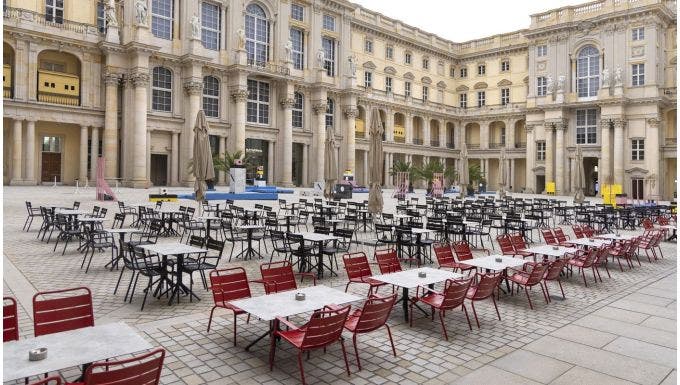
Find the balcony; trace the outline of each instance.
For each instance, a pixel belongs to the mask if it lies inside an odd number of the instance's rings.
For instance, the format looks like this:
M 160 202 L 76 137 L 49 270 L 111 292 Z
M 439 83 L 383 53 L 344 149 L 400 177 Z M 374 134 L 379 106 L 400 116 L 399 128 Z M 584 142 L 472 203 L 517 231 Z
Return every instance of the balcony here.
M 437 140 L 431 140 L 430 143 L 431 146 L 434 147 L 438 147 L 440 146 L 440 142 Z
M 258 71 L 267 73 L 275 75 L 279 75 L 286 76 L 290 75 L 290 71 L 288 66 L 279 65 L 274 63 L 270 62 L 257 61 L 252 59 L 247 59 L 247 65 L 252 68 Z
M 522 149 L 526 148 L 526 142 L 515 142 L 515 148 L 518 149 Z
M 466 145 L 468 149 L 478 149 L 480 148 L 480 144 L 478 143 L 467 143 Z
M 423 139 L 415 138 L 413 140 L 413 144 L 419 145 L 423 145 Z
M 505 147 L 505 143 L 503 142 L 493 142 L 489 143 L 489 148 L 496 149 L 500 148 Z
M 355 138 L 361 139 L 365 139 L 366 138 L 366 134 L 365 131 L 356 131 L 355 134 Z
M 446 147 L 450 149 L 454 149 L 455 147 L 453 142 L 447 142 L 446 145 Z
M 81 23 L 65 19 L 57 19 L 58 22 L 47 20 L 45 14 L 24 9 L 8 7 L 4 7 L 3 15 L 5 19 L 20 21 L 25 22 L 30 22 L 45 26 L 61 29 L 61 30 L 73 32 L 81 34 L 104 35 L 106 31 L 100 31 L 96 25 Z
M 401 136 L 403 137 L 395 136 L 394 138 L 394 142 L 397 143 L 405 143 L 405 137 Z
M 72 74 L 43 70 L 38 70 L 38 101 L 48 103 L 75 106 L 80 105 L 80 91 L 79 76 Z
M 665 145 L 670 146 L 676 146 L 677 144 L 677 138 L 665 138 Z

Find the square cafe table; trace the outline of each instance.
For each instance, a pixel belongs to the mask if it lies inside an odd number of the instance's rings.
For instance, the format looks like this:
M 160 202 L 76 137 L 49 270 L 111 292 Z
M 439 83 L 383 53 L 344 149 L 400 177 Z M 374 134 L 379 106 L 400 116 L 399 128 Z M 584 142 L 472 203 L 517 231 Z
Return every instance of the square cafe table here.
M 199 248 L 181 243 L 170 243 L 168 244 L 159 244 L 141 245 L 139 247 L 145 250 L 162 256 L 163 272 L 162 281 L 158 283 L 168 282 L 168 290 L 172 290 L 168 305 L 172 304 L 173 299 L 177 294 L 177 302 L 179 303 L 180 290 L 192 297 L 201 300 L 196 294 L 183 284 L 184 258 L 185 254 L 202 253 L 207 253 L 206 249 Z M 177 257 L 177 282 L 175 283 L 167 277 L 167 255 L 173 255 Z M 165 293 L 160 293 L 159 298 Z
M 322 285 L 317 285 L 283 292 L 231 301 L 230 304 L 237 307 L 254 316 L 265 321 L 270 321 L 270 330 L 258 338 L 247 346 L 246 350 L 278 328 L 278 323 L 275 317 L 286 317 L 314 311 L 322 308 L 327 305 L 339 305 L 364 299 L 358 296 Z M 306 298 L 302 302 L 295 299 L 296 293 L 304 293 Z
M 427 285 L 432 288 L 435 283 L 442 282 L 451 279 L 458 279 L 463 277 L 463 275 L 445 270 L 424 267 L 420 268 L 407 270 L 374 276 L 371 278 L 386 283 L 403 288 L 402 305 L 404 312 L 405 320 L 408 320 L 408 290 Z M 418 272 L 426 272 L 426 278 L 418 277 Z
M 568 240 L 568 243 L 575 245 L 579 245 L 588 247 L 588 248 L 592 247 L 599 248 L 611 244 L 611 240 L 592 238 L 580 238 L 572 240 Z
M 575 253 L 578 249 L 571 247 L 560 246 L 548 245 L 540 245 L 520 250 L 548 257 L 552 257 L 556 258 L 563 257 L 567 253 Z M 568 243 L 573 243 L 573 241 L 569 240 Z
M 45 373 L 55 372 L 62 369 L 74 367 L 149 349 L 153 347 L 132 328 L 123 322 L 117 322 L 36 337 L 3 343 L 3 382 L 15 380 Z M 47 358 L 40 361 L 28 361 L 28 351 L 40 347 L 46 347 L 48 352 Z
M 505 276 L 507 276 L 506 269 L 509 268 L 513 268 L 522 266 L 527 263 L 524 259 L 501 255 L 490 255 L 486 256 L 463 261 L 467 265 L 485 269 L 486 272 L 493 271 L 502 271 Z M 506 288 L 510 291 L 509 283 L 506 278 Z M 501 262 L 497 262 L 495 258 L 501 258 Z M 502 290 L 504 289 L 498 287 Z
M 319 250 L 317 255 L 318 259 L 316 268 L 318 277 L 322 278 L 324 274 L 324 269 L 323 256 L 323 246 L 326 241 L 333 241 L 341 238 L 335 236 L 317 233 L 309 232 L 299 232 L 294 234 L 302 236 L 304 240 L 316 243 Z M 335 274 L 337 276 L 332 270 L 333 269 L 329 266 L 330 272 L 331 270 L 331 275 Z M 307 270 L 307 271 L 311 271 L 312 267 L 311 264 Z
M 633 235 L 627 234 L 629 235 L 619 234 L 601 234 L 596 236 L 596 238 L 612 240 L 620 241 L 631 240 L 639 236 L 640 235 Z

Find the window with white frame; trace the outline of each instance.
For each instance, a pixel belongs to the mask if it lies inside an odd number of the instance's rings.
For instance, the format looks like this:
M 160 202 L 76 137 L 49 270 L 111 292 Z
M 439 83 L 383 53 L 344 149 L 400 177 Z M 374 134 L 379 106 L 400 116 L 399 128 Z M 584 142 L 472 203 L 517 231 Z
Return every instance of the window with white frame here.
M 364 41 L 364 51 L 367 53 L 373 53 L 373 42 L 370 38 L 366 38 Z
M 203 109 L 206 116 L 211 117 L 219 117 L 219 107 L 220 85 L 219 79 L 213 76 L 205 76 L 203 79 Z
M 325 120 L 326 126 L 334 126 L 334 115 L 335 109 L 334 100 L 330 98 L 327 98 L 327 106 Z
M 455 68 L 454 66 L 450 66 L 449 72 L 449 76 L 452 78 L 456 77 L 455 76 Z
M 152 109 L 156 111 L 171 112 L 172 110 L 172 72 L 168 69 L 164 67 L 154 67 L 152 73 Z
M 97 27 L 99 32 L 102 33 L 106 32 L 106 18 L 105 13 L 106 7 L 103 1 L 101 1 L 101 0 L 97 2 Z
M 428 68 L 429 70 L 429 59 L 427 58 L 423 58 L 422 61 L 422 68 L 427 70 Z
M 579 97 L 592 97 L 596 96 L 599 89 L 599 73 L 600 57 L 598 49 L 591 45 L 587 45 L 580 50 L 577 56 L 577 64 L 576 68 L 577 76 L 577 80 L 576 84 L 577 88 L 577 93 Z
M 368 71 L 365 71 L 364 74 L 364 87 L 367 88 L 371 88 L 372 86 L 372 72 Z
M 501 91 L 501 105 L 503 105 L 504 106 L 509 104 L 510 102 L 510 89 L 508 88 L 502 88 Z
M 292 60 L 294 69 L 302 70 L 304 66 L 304 33 L 302 30 L 295 28 L 290 28 L 290 38 L 292 45 Z
M 644 78 L 645 76 L 644 63 L 639 63 L 641 64 L 633 64 L 632 67 L 632 85 L 635 86 L 639 86 L 644 85 L 645 80 Z
M 294 103 L 292 109 L 292 128 L 303 128 L 304 99 L 303 93 L 298 92 L 294 92 Z
M 422 89 L 422 101 L 424 102 L 428 101 L 429 95 L 429 89 L 427 86 L 423 86 Z
M 462 78 L 466 78 L 467 76 L 467 67 L 462 67 L 460 70 L 460 77 Z
M 330 15 L 323 15 L 322 25 L 322 29 L 330 31 L 335 31 L 335 17 Z
M 479 64 L 478 67 L 478 75 L 485 75 L 486 71 L 486 67 L 485 64 Z
M 644 179 L 642 178 L 632 178 L 631 181 L 632 188 L 631 191 L 631 198 L 634 199 L 645 199 L 644 192 Z
M 335 39 L 328 37 L 322 37 L 322 47 L 324 51 L 325 55 L 324 62 L 324 67 L 326 71 L 327 76 L 334 77 L 335 75 Z
M 249 123 L 264 124 L 269 124 L 270 84 L 267 82 L 249 79 L 248 78 L 247 85 L 248 90 L 247 107 L 247 120 Z
M 220 50 L 221 34 L 221 10 L 220 6 L 214 3 L 203 1 L 201 4 L 201 38 L 202 44 L 206 49 L 215 50 Z
M 394 50 L 393 46 L 389 45 L 385 47 L 385 55 L 386 59 L 392 60 L 394 55 Z
M 63 24 L 64 6 L 64 0 L 45 0 L 45 21 L 54 23 Z
M 293 20 L 302 21 L 304 20 L 304 8 L 303 6 L 299 4 L 294 3 L 292 4 L 291 5 L 291 17 Z
M 478 91 L 477 94 L 477 101 L 478 107 L 482 107 L 485 106 L 486 97 L 485 95 L 485 91 Z
M 537 141 L 536 144 L 536 160 L 541 161 L 545 161 L 546 151 L 546 145 L 545 141 Z
M 459 107 L 464 109 L 467 108 L 467 94 L 465 93 L 460 93 L 459 96 Z
M 406 52 L 404 57 L 404 61 L 406 63 L 404 64 L 411 65 L 412 61 L 412 54 L 410 52 Z
M 508 59 L 501 61 L 501 72 L 506 72 L 510 70 L 510 62 Z
M 540 45 L 536 47 L 536 51 L 537 57 L 542 57 L 547 56 L 548 48 L 547 50 L 547 45 Z
M 632 40 L 635 41 L 644 40 L 644 27 L 638 27 L 632 29 Z
M 263 65 L 268 62 L 269 56 L 269 47 L 270 43 L 269 28 L 269 21 L 263 8 L 256 4 L 252 3 L 246 7 L 245 23 L 246 43 L 246 49 L 248 62 L 257 65 Z
M 547 81 L 546 77 L 542 76 L 538 77 L 537 78 L 537 96 L 546 96 L 547 92 Z
M 405 97 L 411 97 L 411 82 L 407 81 L 405 81 L 404 86 L 404 93 Z
M 597 109 L 581 109 L 576 111 L 576 144 L 597 144 Z
M 644 139 L 632 139 L 631 143 L 632 145 L 632 158 L 630 158 L 634 161 L 640 161 L 644 160 Z
M 151 0 L 152 29 L 152 34 L 156 37 L 168 40 L 172 40 L 173 36 L 173 0 Z
M 388 93 L 392 93 L 393 89 L 392 88 L 392 77 L 385 77 L 385 91 Z

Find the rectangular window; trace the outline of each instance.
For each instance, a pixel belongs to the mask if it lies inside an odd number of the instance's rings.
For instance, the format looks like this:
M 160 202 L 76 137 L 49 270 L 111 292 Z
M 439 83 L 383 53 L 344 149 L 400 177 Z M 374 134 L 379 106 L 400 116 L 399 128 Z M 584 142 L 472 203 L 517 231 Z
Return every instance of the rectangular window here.
M 485 106 L 485 91 L 478 91 L 477 94 L 478 107 L 482 107 Z
M 297 91 L 294 95 L 294 103 L 292 109 L 292 128 L 303 128 L 303 95 Z
M 394 52 L 394 48 L 391 46 L 386 46 L 385 55 L 386 59 L 388 59 L 392 60 L 393 58 Z
M 584 109 L 576 111 L 577 115 L 576 120 L 576 144 L 597 144 L 597 109 Z
M 545 161 L 546 149 L 546 145 L 545 141 L 537 141 L 536 144 L 536 160 L 541 161 Z
M 247 121 L 250 123 L 265 124 L 269 124 L 269 113 L 270 91 L 270 85 L 266 82 L 248 79 L 247 84 L 248 88 L 247 111 Z
M 152 25 L 152 32 L 154 36 L 172 41 L 173 33 L 173 0 L 152 0 L 151 3 Z
M 429 59 L 425 58 L 422 61 L 422 68 L 425 69 L 429 69 Z
M 302 30 L 294 28 L 290 28 L 290 38 L 292 45 L 292 60 L 294 69 L 298 69 L 299 70 L 303 69 L 304 63 L 304 34 Z
M 298 4 L 291 4 L 291 17 L 293 20 L 302 21 L 304 20 L 304 8 L 302 5 Z
M 459 107 L 464 109 L 467 108 L 467 95 L 466 93 L 462 93 L 460 94 L 459 95 Z
M 412 54 L 410 53 L 405 53 L 405 64 L 406 64 L 410 65 L 412 62 Z
M 102 33 L 106 32 L 106 22 L 105 9 L 105 5 L 102 1 L 98 1 L 97 4 L 97 27 L 99 32 Z
M 220 50 L 221 34 L 221 10 L 219 5 L 203 1 L 201 4 L 201 37 L 202 45 L 207 49 L 216 50 Z
M 545 96 L 547 93 L 547 78 L 542 76 L 537 78 L 537 96 Z
M 385 91 L 388 93 L 392 93 L 392 78 L 390 77 L 386 77 L 385 80 Z
M 644 40 L 644 27 L 639 27 L 637 28 L 633 28 L 632 31 L 632 40 L 635 41 Z
M 211 117 L 219 117 L 219 88 L 220 84 L 217 78 L 210 76 L 206 76 L 203 80 L 203 109 L 206 116 Z
M 364 87 L 367 88 L 371 88 L 372 86 L 372 73 L 368 71 L 365 71 L 364 74 Z
M 509 104 L 510 102 L 510 89 L 508 88 L 502 88 L 501 91 L 501 105 L 503 105 L 504 106 Z
M 635 161 L 640 161 L 644 160 L 644 139 L 633 139 L 631 143 L 632 145 L 632 160 Z
M 506 72 L 510 70 L 510 62 L 509 60 L 505 60 L 501 62 L 501 70 L 502 72 Z
M 639 86 L 644 85 L 644 75 L 645 77 L 644 70 L 644 64 L 633 64 L 632 67 L 632 85 L 635 86 Z
M 327 98 L 327 106 L 325 120 L 326 127 L 333 127 L 334 125 L 334 114 L 335 110 L 334 105 L 334 100 L 330 98 Z
M 467 76 L 467 69 L 468 68 L 464 67 L 460 69 L 460 77 L 462 78 L 466 78 Z
M 427 86 L 423 86 L 422 89 L 422 101 L 425 102 L 428 100 L 429 94 L 429 89 Z
M 540 57 L 547 56 L 547 45 L 540 45 L 536 47 L 537 49 L 537 56 Z
M 322 37 L 322 46 L 325 54 L 324 63 L 324 67 L 326 71 L 327 76 L 334 77 L 335 75 L 335 40 L 331 38 L 327 37 Z
M 373 53 L 373 41 L 369 39 L 366 39 L 364 42 L 364 49 L 366 53 Z
M 632 199 L 637 199 L 635 200 L 644 199 L 644 180 L 641 178 L 634 178 L 631 180 L 632 184 L 632 190 L 631 188 L 632 194 Z
M 453 78 L 455 77 L 455 67 L 451 66 L 450 68 L 449 75 L 452 79 Z
M 404 93 L 405 97 L 411 97 L 411 82 L 406 81 L 404 84 L 404 88 L 405 92 Z
M 324 30 L 333 31 L 335 31 L 335 17 L 334 17 L 330 15 L 323 15 L 323 17 L 322 26 Z
M 50 22 L 61 24 L 63 24 L 64 4 L 64 0 L 46 0 L 45 5 L 46 12 L 45 15 L 45 21 Z
M 485 65 L 484 64 L 480 64 L 479 66 L 478 64 L 478 75 L 485 75 L 486 69 Z

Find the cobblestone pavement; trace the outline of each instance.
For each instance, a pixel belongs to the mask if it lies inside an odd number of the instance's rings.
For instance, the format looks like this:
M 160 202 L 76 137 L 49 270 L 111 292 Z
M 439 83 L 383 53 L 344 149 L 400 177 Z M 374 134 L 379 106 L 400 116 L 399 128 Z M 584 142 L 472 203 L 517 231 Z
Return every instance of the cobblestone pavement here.
M 340 346 L 330 347 L 326 353 L 314 351 L 304 363 L 307 381 L 311 384 L 452 384 L 489 384 L 502 382 L 508 384 L 617 384 L 621 383 L 670 384 L 676 382 L 676 243 L 663 243 L 664 259 L 651 263 L 643 259 L 642 266 L 623 272 L 611 264 L 611 278 L 603 277 L 604 282 L 584 287 L 579 276 L 568 277 L 563 284 L 567 300 L 545 304 L 539 291 L 531 293 L 535 309 L 530 311 L 524 295 L 501 295 L 499 306 L 502 321 L 498 320 L 491 302 L 477 305 L 481 328 L 470 331 L 462 314 L 446 314 L 449 342 L 443 340 L 439 324 L 421 316 L 414 318 L 413 328 L 404 322 L 401 307 L 396 306 L 389 320 L 397 350 L 397 357 L 392 357 L 386 332 L 378 331 L 358 337 L 363 370 L 357 372 L 356 361 L 347 343 L 352 375 L 345 374 Z M 268 327 L 266 322 L 254 320 L 247 324 L 239 318 L 237 346 L 233 346 L 231 334 L 232 324 L 230 312 L 217 310 L 210 333 L 205 332 L 213 299 L 197 285 L 201 301 L 191 303 L 183 297 L 180 304 L 168 306 L 166 300 L 149 299 L 144 310 L 140 311 L 142 297 L 139 287 L 131 303 L 123 303 L 124 289 L 112 294 L 120 272 L 104 268 L 110 253 L 97 253 L 87 274 L 79 267 L 83 257 L 70 245 L 64 255 L 52 251 L 54 242 L 47 244 L 35 239 L 41 221 L 37 218 L 29 232 L 20 231 L 26 216 L 24 201 L 29 200 L 36 206 L 51 204 L 70 206 L 74 200 L 80 201 L 82 209 L 89 210 L 96 204 L 109 209 L 109 219 L 118 210 L 115 202 L 95 202 L 93 188 L 75 195 L 73 187 L 12 187 L 4 186 L 4 250 L 3 285 L 4 295 L 16 296 L 19 303 L 20 331 L 22 338 L 32 336 L 31 297 L 37 291 L 85 285 L 92 290 L 96 324 L 124 321 L 135 327 L 152 345 L 165 347 L 167 353 L 161 383 L 166 384 L 227 384 L 231 383 L 292 384 L 300 382 L 295 352 L 285 343 L 278 349 L 273 372 L 268 369 L 268 341 L 262 341 L 247 352 L 242 348 Z M 251 280 L 259 278 L 259 265 L 263 260 L 229 262 L 223 257 L 219 267 L 244 266 Z M 142 202 L 151 190 L 120 189 L 119 197 L 127 203 Z M 338 277 L 320 280 L 323 284 L 343 290 L 348 278 L 341 267 Z M 68 379 L 74 380 L 80 372 L 73 367 L 60 373 Z M 350 291 L 365 297 L 366 287 L 351 284 Z M 386 212 L 393 212 L 395 203 L 385 191 Z M 253 295 L 263 294 L 261 285 L 252 284 Z M 245 201 L 237 203 L 247 208 L 257 202 Z M 302 323 L 307 316 L 291 318 L 293 322 Z M 297 202 L 297 193 L 282 197 Z M 126 287 L 129 275 L 125 274 L 121 286 Z M 172 242 L 178 239 L 170 238 L 160 242 Z M 357 200 L 368 196 L 355 194 Z

